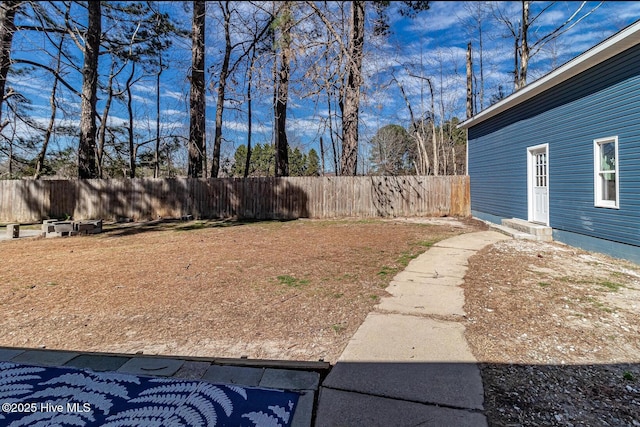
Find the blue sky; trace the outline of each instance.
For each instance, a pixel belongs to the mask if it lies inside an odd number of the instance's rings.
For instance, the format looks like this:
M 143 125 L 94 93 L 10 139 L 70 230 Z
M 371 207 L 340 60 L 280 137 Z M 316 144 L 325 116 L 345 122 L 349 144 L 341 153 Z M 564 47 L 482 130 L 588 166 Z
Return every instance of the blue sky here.
M 361 103 L 361 159 L 367 158 L 368 141 L 380 127 L 393 123 L 408 126 L 409 113 L 396 83 L 390 81 L 392 75 L 403 85 L 417 114 L 429 108 L 430 96 L 422 78 L 410 77 L 409 73 L 430 78 L 434 84 L 436 103 L 443 101 L 446 120 L 454 116 L 465 118 L 465 59 L 467 42 L 472 41 L 477 55 L 477 33 L 469 30 L 470 8 L 466 2 L 450 2 L 434 1 L 429 9 L 414 19 L 404 18 L 390 11 L 391 36 L 384 38 L 368 38 L 365 43 L 366 54 L 364 65 L 366 80 Z M 532 58 L 529 68 L 529 83 L 610 36 L 640 18 L 640 2 L 612 2 L 603 3 L 597 10 Z M 171 57 L 171 68 L 163 75 L 162 98 L 162 133 L 188 133 L 188 81 L 185 76 L 190 66 L 190 39 L 175 44 Z M 513 66 L 512 39 L 505 37 L 506 26 L 493 22 L 488 15 L 483 26 L 484 43 L 485 106 L 501 84 L 507 94 L 513 89 L 511 70 Z M 319 153 L 318 143 L 321 133 L 329 141 L 320 123 L 327 114 L 326 105 L 316 105 L 292 90 L 289 103 L 288 132 L 290 144 L 307 150 L 314 147 Z M 28 79 L 14 79 L 9 82 L 32 100 L 32 116 L 43 123 L 48 119 L 50 78 L 44 73 L 36 73 Z M 155 133 L 155 90 L 152 78 L 143 78 L 135 88 L 137 127 L 141 135 Z M 237 146 L 246 142 L 246 115 L 229 101 L 225 113 L 223 155 L 231 156 Z M 271 111 L 270 98 L 267 88 L 255 101 L 254 144 L 271 142 Z M 533 30 L 543 35 L 562 22 L 578 8 L 581 2 L 559 2 L 538 20 Z M 217 64 L 222 41 L 214 5 L 210 1 L 207 36 L 207 63 L 213 66 Z M 18 35 L 14 41 L 14 56 L 41 58 L 44 41 L 33 35 L 28 39 Z M 59 115 L 61 121 L 72 125 L 78 121 L 73 112 L 78 110 L 80 100 L 63 89 L 59 98 L 70 115 Z M 190 13 L 181 2 L 161 2 L 161 7 L 170 12 L 174 19 L 188 29 L 191 21 Z M 215 93 L 211 90 L 207 95 L 208 149 L 212 147 L 215 111 Z M 507 16 L 518 17 L 520 2 L 500 2 L 499 6 Z M 300 52 L 294 70 L 301 76 L 304 52 Z M 125 119 L 124 111 L 116 109 L 111 120 L 116 123 Z M 69 71 L 69 77 L 79 89 L 79 74 Z M 550 2 L 534 2 L 532 8 L 532 14 Z M 54 150 L 70 142 L 61 138 L 54 142 Z M 589 10 L 600 2 L 588 2 L 584 10 Z

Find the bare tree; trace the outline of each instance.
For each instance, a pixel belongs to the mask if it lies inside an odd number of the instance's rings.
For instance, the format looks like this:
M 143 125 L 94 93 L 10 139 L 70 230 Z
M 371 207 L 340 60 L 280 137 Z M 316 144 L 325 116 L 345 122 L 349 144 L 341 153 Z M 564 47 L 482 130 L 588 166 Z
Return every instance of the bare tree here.
M 36 158 L 36 162 L 34 175 L 34 179 L 39 179 L 42 175 L 46 154 L 51 137 L 54 131 L 57 112 L 57 97 L 59 81 L 59 75 L 61 70 L 63 50 L 63 47 L 66 33 L 61 33 L 56 46 L 55 70 L 53 83 L 49 101 L 51 109 L 49 122 L 45 131 L 41 148 Z M 65 19 L 67 19 L 70 11 L 70 4 L 66 6 Z
M 351 18 L 349 22 L 350 31 L 347 68 L 347 78 L 342 106 L 342 144 L 341 173 L 345 175 L 356 175 L 357 171 L 358 138 L 360 91 L 363 83 L 362 72 L 362 63 L 364 48 L 364 39 L 365 1 L 355 0 L 351 2 Z
M 5 99 L 6 81 L 11 64 L 11 48 L 14 34 L 16 29 L 15 22 L 15 16 L 18 9 L 23 2 L 21 1 L 3 1 L 0 5 L 0 129 L 7 125 L 2 122 L 2 106 Z
M 532 28 L 542 15 L 551 10 L 558 2 L 548 2 L 535 14 L 531 14 L 530 7 L 533 2 L 529 0 L 521 0 L 520 20 L 511 19 L 500 5 L 493 4 L 492 9 L 495 19 L 506 26 L 509 36 L 513 38 L 514 60 L 514 90 L 518 90 L 526 85 L 529 65 L 530 60 L 549 43 L 568 31 L 600 7 L 604 1 L 601 1 L 589 10 L 585 9 L 587 5 L 587 1 L 582 1 L 570 16 L 545 34 L 534 39 L 530 37 Z
M 217 2 L 222 15 L 222 25 L 224 32 L 224 37 L 225 41 L 223 58 L 218 81 L 216 109 L 215 124 L 214 142 L 211 171 L 211 177 L 214 178 L 218 176 L 220 164 L 220 152 L 222 140 L 222 130 L 225 95 L 225 90 L 229 73 L 229 69 L 230 59 L 233 47 L 231 40 L 231 17 L 232 11 L 230 5 L 231 1 Z
M 466 84 L 466 118 L 470 118 L 474 115 L 473 100 L 473 73 L 472 50 L 472 45 L 470 41 L 467 45 L 466 65 L 466 75 L 467 79 Z
M 275 132 L 274 136 L 275 152 L 276 176 L 288 176 L 289 172 L 288 143 L 286 129 L 287 108 L 289 93 L 290 67 L 292 56 L 292 39 L 293 13 L 291 1 L 285 1 L 279 15 L 279 28 L 280 38 L 276 41 L 278 48 L 278 57 L 279 69 L 276 76 L 275 87 L 274 119 L 275 123 Z
M 101 1 L 91 1 L 87 3 L 88 15 L 88 23 L 84 48 L 84 56 L 82 92 L 80 119 L 80 134 L 78 154 L 78 178 L 83 179 L 97 178 L 96 147 L 96 117 L 95 108 L 97 100 L 98 72 L 98 63 L 101 35 Z
M 206 149 L 205 140 L 206 119 L 205 108 L 206 104 L 205 93 L 205 14 L 206 2 L 203 0 L 193 0 L 193 7 L 192 38 L 192 55 L 191 78 L 190 101 L 190 129 L 188 149 L 189 158 L 188 167 L 188 176 L 194 178 L 202 177 L 203 173 L 204 154 Z
M 466 13 L 466 18 L 460 20 L 463 27 L 467 29 L 470 39 L 477 43 L 477 49 L 469 49 L 476 52 L 479 79 L 477 77 L 473 68 L 472 69 L 473 80 L 477 82 L 477 93 L 473 91 L 472 111 L 482 111 L 485 107 L 484 103 L 485 81 L 484 77 L 485 67 L 485 58 L 484 45 L 486 34 L 486 21 L 490 14 L 490 9 L 489 2 L 485 1 L 467 1 L 462 5 Z M 472 63 L 475 60 L 471 58 Z

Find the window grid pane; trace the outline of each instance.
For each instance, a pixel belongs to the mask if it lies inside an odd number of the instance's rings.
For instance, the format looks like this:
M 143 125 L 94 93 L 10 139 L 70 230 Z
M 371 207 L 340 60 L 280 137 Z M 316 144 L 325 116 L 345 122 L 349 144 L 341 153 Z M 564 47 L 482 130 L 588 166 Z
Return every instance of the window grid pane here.
M 595 205 L 600 207 L 615 208 L 619 208 L 618 201 L 617 153 L 618 143 L 617 136 L 610 138 L 605 138 L 594 141 L 595 200 Z

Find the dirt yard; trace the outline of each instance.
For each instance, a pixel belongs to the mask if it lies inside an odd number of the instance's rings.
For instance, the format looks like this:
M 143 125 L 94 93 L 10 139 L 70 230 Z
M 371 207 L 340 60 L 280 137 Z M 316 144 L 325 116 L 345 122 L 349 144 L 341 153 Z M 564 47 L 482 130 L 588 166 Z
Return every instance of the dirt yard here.
M 640 426 L 640 266 L 556 243 L 543 243 L 509 239 L 486 248 L 471 258 L 464 285 L 467 317 L 466 336 L 477 359 L 482 362 L 486 414 L 492 426 Z
M 385 293 L 384 289 L 396 272 L 438 240 L 484 227 L 476 221 L 434 220 L 420 221 L 366 220 L 265 222 L 243 223 L 228 221 L 166 222 L 105 226 L 105 232 L 99 235 L 0 242 L 2 265 L 0 269 L 0 345 L 72 350 L 223 357 L 336 361 L 347 342 L 372 308 Z
M 0 345 L 95 351 L 159 354 L 336 361 L 347 342 L 379 299 L 393 276 L 435 241 L 465 232 L 487 229 L 483 222 L 436 219 L 261 222 L 167 222 L 108 226 L 102 235 L 49 239 L 24 239 L 0 242 L 0 315 Z M 640 266 L 555 243 L 508 240 L 488 247 L 471 257 L 465 283 L 466 336 L 482 368 L 486 412 L 490 426 L 640 426 Z

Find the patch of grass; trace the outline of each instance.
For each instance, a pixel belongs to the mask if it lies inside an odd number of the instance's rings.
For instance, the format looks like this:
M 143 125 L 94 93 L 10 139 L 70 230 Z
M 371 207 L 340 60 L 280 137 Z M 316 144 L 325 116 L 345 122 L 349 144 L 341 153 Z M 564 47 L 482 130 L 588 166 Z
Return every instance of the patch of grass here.
M 338 280 L 355 280 L 357 277 L 357 275 L 350 273 L 345 273 L 340 277 L 339 276 Z
M 379 272 L 378 271 L 377 275 L 385 277 L 389 275 L 395 274 L 398 272 L 398 268 L 395 267 L 383 266 Z
M 629 381 L 635 381 L 635 379 L 632 373 L 628 371 L 625 371 L 623 374 L 623 379 Z
M 435 244 L 436 242 L 437 244 L 437 240 L 426 240 L 424 241 L 420 241 L 415 245 L 422 247 L 429 248 Z
M 551 283 L 545 282 L 538 282 L 538 286 L 545 288 L 551 286 Z
M 598 283 L 598 285 L 608 290 L 613 292 L 617 292 L 620 288 L 624 287 L 623 285 L 613 282 L 607 281 L 603 281 Z
M 378 301 L 380 297 L 377 295 L 373 295 L 373 294 L 368 297 L 374 301 Z
M 594 301 L 593 304 L 596 308 L 607 313 L 612 313 L 614 310 L 608 307 L 604 304 L 598 301 Z
M 344 296 L 344 294 L 342 293 L 334 293 L 332 296 L 337 299 L 338 298 L 340 298 Z
M 280 283 L 289 287 L 297 288 L 301 287 L 310 283 L 310 281 L 306 279 L 298 279 L 292 276 L 288 275 L 280 275 L 282 276 L 277 276 L 277 278 Z
M 404 267 L 408 265 L 411 260 L 416 258 L 421 254 L 417 253 L 409 252 L 403 252 L 398 260 L 398 263 Z
M 345 326 L 341 324 L 334 324 L 330 327 L 337 333 L 341 333 L 345 331 L 343 330 L 346 330 L 346 326 Z
M 579 279 L 574 277 L 568 276 L 564 276 L 557 279 L 558 280 L 567 283 L 584 284 L 588 284 L 593 283 L 592 281 L 583 279 Z

